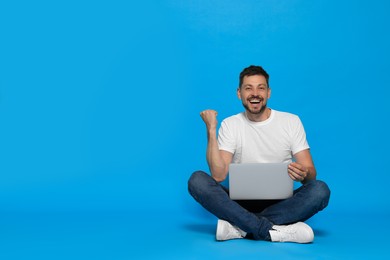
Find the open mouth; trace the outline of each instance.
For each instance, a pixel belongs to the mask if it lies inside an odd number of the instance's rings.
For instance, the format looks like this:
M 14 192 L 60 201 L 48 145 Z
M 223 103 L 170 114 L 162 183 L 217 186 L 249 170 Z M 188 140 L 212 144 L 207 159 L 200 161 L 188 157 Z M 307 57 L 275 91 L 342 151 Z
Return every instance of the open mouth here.
M 261 99 L 253 98 L 254 99 L 250 99 L 249 102 L 252 104 L 259 104 L 261 101 Z

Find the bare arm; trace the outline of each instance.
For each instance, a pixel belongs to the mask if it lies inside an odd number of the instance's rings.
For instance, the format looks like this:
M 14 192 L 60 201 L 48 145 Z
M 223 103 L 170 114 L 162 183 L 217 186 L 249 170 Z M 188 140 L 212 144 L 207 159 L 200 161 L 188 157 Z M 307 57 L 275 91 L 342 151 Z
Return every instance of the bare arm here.
M 295 154 L 294 156 L 296 160 L 296 162 L 291 163 L 288 168 L 288 172 L 291 178 L 295 181 L 299 181 L 303 183 L 304 183 L 310 180 L 315 180 L 317 175 L 315 167 L 312 158 L 311 154 L 309 149 L 306 149 Z
M 207 145 L 206 157 L 212 177 L 219 182 L 223 181 L 227 177 L 228 169 L 229 165 L 232 160 L 232 154 L 226 151 L 219 150 L 217 139 L 217 125 L 218 123 L 216 118 L 217 112 L 213 110 L 205 110 L 200 113 L 201 116 L 206 125 L 208 142 Z

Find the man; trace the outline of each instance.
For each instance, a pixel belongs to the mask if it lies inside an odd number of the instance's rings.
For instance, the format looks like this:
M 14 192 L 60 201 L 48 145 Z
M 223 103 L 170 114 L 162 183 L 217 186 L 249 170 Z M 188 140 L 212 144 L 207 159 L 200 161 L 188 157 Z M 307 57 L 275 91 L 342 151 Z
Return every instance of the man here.
M 211 176 L 201 171 L 194 172 L 188 181 L 188 188 L 191 195 L 207 210 L 219 218 L 217 226 L 216 239 L 220 241 L 246 237 L 261 240 L 281 242 L 311 243 L 315 237 L 311 228 L 303 222 L 327 206 L 331 192 L 325 183 L 316 179 L 317 174 L 315 169 L 304 129 L 298 116 L 288 113 L 276 111 L 267 107 L 267 102 L 270 97 L 269 76 L 262 67 L 251 65 L 240 73 L 237 95 L 245 108 L 245 112 L 229 117 L 222 122 L 217 138 L 217 112 L 213 110 L 206 110 L 200 113 L 207 129 L 207 136 L 208 140 L 206 156 Z M 228 189 L 219 184 L 227 177 L 229 164 L 236 163 L 256 162 L 264 163 L 289 162 L 288 174 L 294 181 L 302 183 L 291 198 L 277 201 L 234 201 L 229 198 Z

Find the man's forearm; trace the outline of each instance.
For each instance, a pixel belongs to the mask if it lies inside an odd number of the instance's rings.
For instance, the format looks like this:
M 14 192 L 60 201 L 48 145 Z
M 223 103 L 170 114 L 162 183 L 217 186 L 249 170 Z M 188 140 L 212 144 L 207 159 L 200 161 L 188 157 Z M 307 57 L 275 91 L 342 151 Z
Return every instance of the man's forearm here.
M 224 180 L 226 178 L 227 172 L 225 163 L 220 153 L 219 149 L 216 134 L 216 129 L 212 129 L 207 131 L 208 139 L 207 150 L 206 154 L 207 160 L 211 174 L 214 179 L 219 182 Z

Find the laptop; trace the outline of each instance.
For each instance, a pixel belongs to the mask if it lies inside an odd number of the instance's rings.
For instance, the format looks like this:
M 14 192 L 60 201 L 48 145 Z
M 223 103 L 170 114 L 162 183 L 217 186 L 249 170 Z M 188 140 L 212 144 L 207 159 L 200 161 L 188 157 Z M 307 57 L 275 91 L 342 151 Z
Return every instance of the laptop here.
M 287 169 L 288 163 L 244 163 L 240 164 L 230 164 L 229 169 L 229 190 L 230 198 L 234 200 L 262 200 L 285 199 L 291 197 L 293 194 L 293 180 L 289 177 Z

